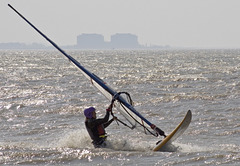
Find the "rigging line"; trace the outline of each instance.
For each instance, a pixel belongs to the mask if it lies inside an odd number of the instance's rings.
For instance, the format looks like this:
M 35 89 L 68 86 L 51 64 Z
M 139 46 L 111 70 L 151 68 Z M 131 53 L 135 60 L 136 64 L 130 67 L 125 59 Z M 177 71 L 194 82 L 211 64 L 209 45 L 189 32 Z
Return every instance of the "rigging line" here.
M 133 130 L 135 128 L 133 125 L 132 127 L 125 123 L 119 119 L 117 117 L 116 121 L 119 126 L 119 123 L 117 122 L 119 122 L 125 126 Z M 118 96 L 122 93 L 126 93 L 128 92 L 120 92 L 116 93 L 113 97 L 111 104 L 115 104 L 113 103 L 117 100 L 115 99 L 117 95 Z M 114 113 L 112 112 L 114 111 L 111 111 L 111 115 L 114 117 L 115 117 Z M 130 98 L 130 96 L 128 93 L 129 96 Z
M 142 124 L 144 128 L 144 132 L 147 133 L 146 128 L 145 128 L 143 120 L 141 120 Z
M 116 122 L 119 127 L 118 119 L 114 118 L 116 117 L 113 113 L 111 109 L 111 114 L 114 119 Z
M 118 121 L 119 122 L 125 126 L 131 129 L 133 129 L 135 128 L 128 125 L 119 119 L 118 118 L 116 119 L 115 120 L 118 125 L 119 125 Z M 114 95 L 112 100 L 111 103 L 113 106 L 115 101 L 114 96 L 116 95 Z M 114 119 L 115 116 L 112 110 L 111 113 L 111 114 L 113 117 Z
M 139 122 L 135 119 L 137 118 L 134 118 L 124 106 L 122 102 L 121 104 L 120 100 L 119 102 L 121 106 L 129 116 L 141 126 L 145 129 L 144 130 L 145 134 L 147 130 L 150 134 L 151 134 L 156 137 L 159 135 L 157 134 L 152 132 L 145 126 L 144 125 L 143 121 L 141 118 L 142 122 L 142 123 Z M 113 97 L 113 101 L 114 100 L 117 98 L 123 93 L 127 95 L 129 98 L 131 106 L 133 102 L 129 93 L 127 92 L 120 92 L 116 93 Z M 130 128 L 135 128 L 135 126 L 134 126 Z
M 120 104 L 123 108 L 128 114 L 131 118 L 132 118 L 141 126 L 145 129 L 151 134 L 156 137 L 158 136 L 158 135 L 152 132 L 142 124 L 135 119 L 125 108 L 121 102 Z M 135 128 L 135 127 L 134 126 L 134 128 Z
M 125 126 L 133 130 L 135 128 L 128 125 L 122 121 L 118 119 L 116 120 Z

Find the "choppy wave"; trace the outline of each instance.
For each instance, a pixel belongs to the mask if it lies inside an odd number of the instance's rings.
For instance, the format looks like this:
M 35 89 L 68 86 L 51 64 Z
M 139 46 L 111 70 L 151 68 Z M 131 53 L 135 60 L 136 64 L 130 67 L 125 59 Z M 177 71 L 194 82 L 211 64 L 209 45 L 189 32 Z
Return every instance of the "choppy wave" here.
M 239 139 L 240 133 L 239 115 L 240 109 L 239 105 L 240 91 L 240 50 L 141 50 L 77 51 L 68 52 L 88 69 L 103 79 L 117 91 L 128 91 L 132 96 L 137 110 L 147 118 L 167 133 L 171 132 L 182 119 L 187 110 L 191 109 L 193 114 L 192 122 L 186 132 L 175 142 L 167 147 L 161 152 L 151 152 L 159 138 L 144 135 L 137 131 L 113 124 L 107 129 L 109 134 L 108 141 L 108 149 L 94 149 L 90 139 L 84 127 L 83 109 L 92 105 L 96 107 L 99 116 L 103 116 L 109 102 L 92 87 L 77 68 L 56 51 L 8 51 L 0 51 L 0 130 L 1 134 L 0 141 L 0 163 L 8 165 L 20 164 L 25 165 L 98 165 L 221 165 L 239 165 L 240 161 L 239 153 L 240 149 Z

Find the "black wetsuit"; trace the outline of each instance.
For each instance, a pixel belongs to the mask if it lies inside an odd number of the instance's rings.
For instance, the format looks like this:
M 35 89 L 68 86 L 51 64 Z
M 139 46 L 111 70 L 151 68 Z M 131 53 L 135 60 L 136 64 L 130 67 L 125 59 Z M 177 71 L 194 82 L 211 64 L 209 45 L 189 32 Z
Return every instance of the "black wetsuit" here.
M 106 135 L 105 128 L 107 127 L 112 123 L 113 119 L 112 118 L 109 122 L 109 113 L 107 110 L 105 117 L 101 119 L 96 119 L 92 118 L 90 119 L 86 119 L 85 124 L 85 125 L 90 136 L 93 141 L 92 140 L 93 145 L 97 148 L 98 147 L 102 147 L 104 145 L 104 141 L 105 141 L 107 136 Z

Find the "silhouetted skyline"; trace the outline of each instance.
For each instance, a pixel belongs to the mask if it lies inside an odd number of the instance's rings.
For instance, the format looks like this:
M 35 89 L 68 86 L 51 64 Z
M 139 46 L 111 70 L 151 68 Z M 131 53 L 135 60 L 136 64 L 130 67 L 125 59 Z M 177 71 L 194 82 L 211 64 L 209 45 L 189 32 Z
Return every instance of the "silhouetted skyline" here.
M 92 34 L 88 34 L 84 33 L 82 34 L 77 36 L 77 43 L 73 45 L 63 46 L 60 47 L 71 49 L 141 49 L 156 48 L 160 49 L 161 48 L 167 48 L 170 46 L 155 46 L 157 45 L 151 46 L 144 46 L 139 44 L 138 40 L 138 36 L 133 34 L 127 33 L 117 33 L 111 36 L 111 40 L 109 42 L 105 40 L 103 35 L 94 33 Z M 26 44 L 26 43 L 11 42 L 9 43 L 0 43 L 0 49 L 50 49 L 54 48 L 50 45 L 47 46 L 43 44 L 37 43 Z

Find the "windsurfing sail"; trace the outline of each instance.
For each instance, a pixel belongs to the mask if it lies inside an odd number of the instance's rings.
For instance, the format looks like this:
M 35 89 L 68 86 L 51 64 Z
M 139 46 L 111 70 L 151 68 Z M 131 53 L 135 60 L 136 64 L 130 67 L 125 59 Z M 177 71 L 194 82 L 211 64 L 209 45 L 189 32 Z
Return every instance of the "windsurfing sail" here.
M 43 37 L 65 56 L 73 63 L 79 68 L 84 75 L 91 83 L 93 85 L 110 101 L 114 98 L 116 100 L 114 104 L 119 111 L 126 119 L 132 129 L 140 127 L 145 134 L 151 134 L 155 136 L 158 136 L 158 128 L 153 124 L 145 118 L 137 111 L 136 110 L 131 103 L 127 102 L 123 96 L 122 98 L 122 95 L 111 88 L 101 79 L 97 76 L 89 71 L 85 68 L 76 60 L 72 57 L 66 53 L 57 45 L 44 34 L 30 22 L 21 14 L 14 8 L 9 4 L 7 5 L 13 10 Z

